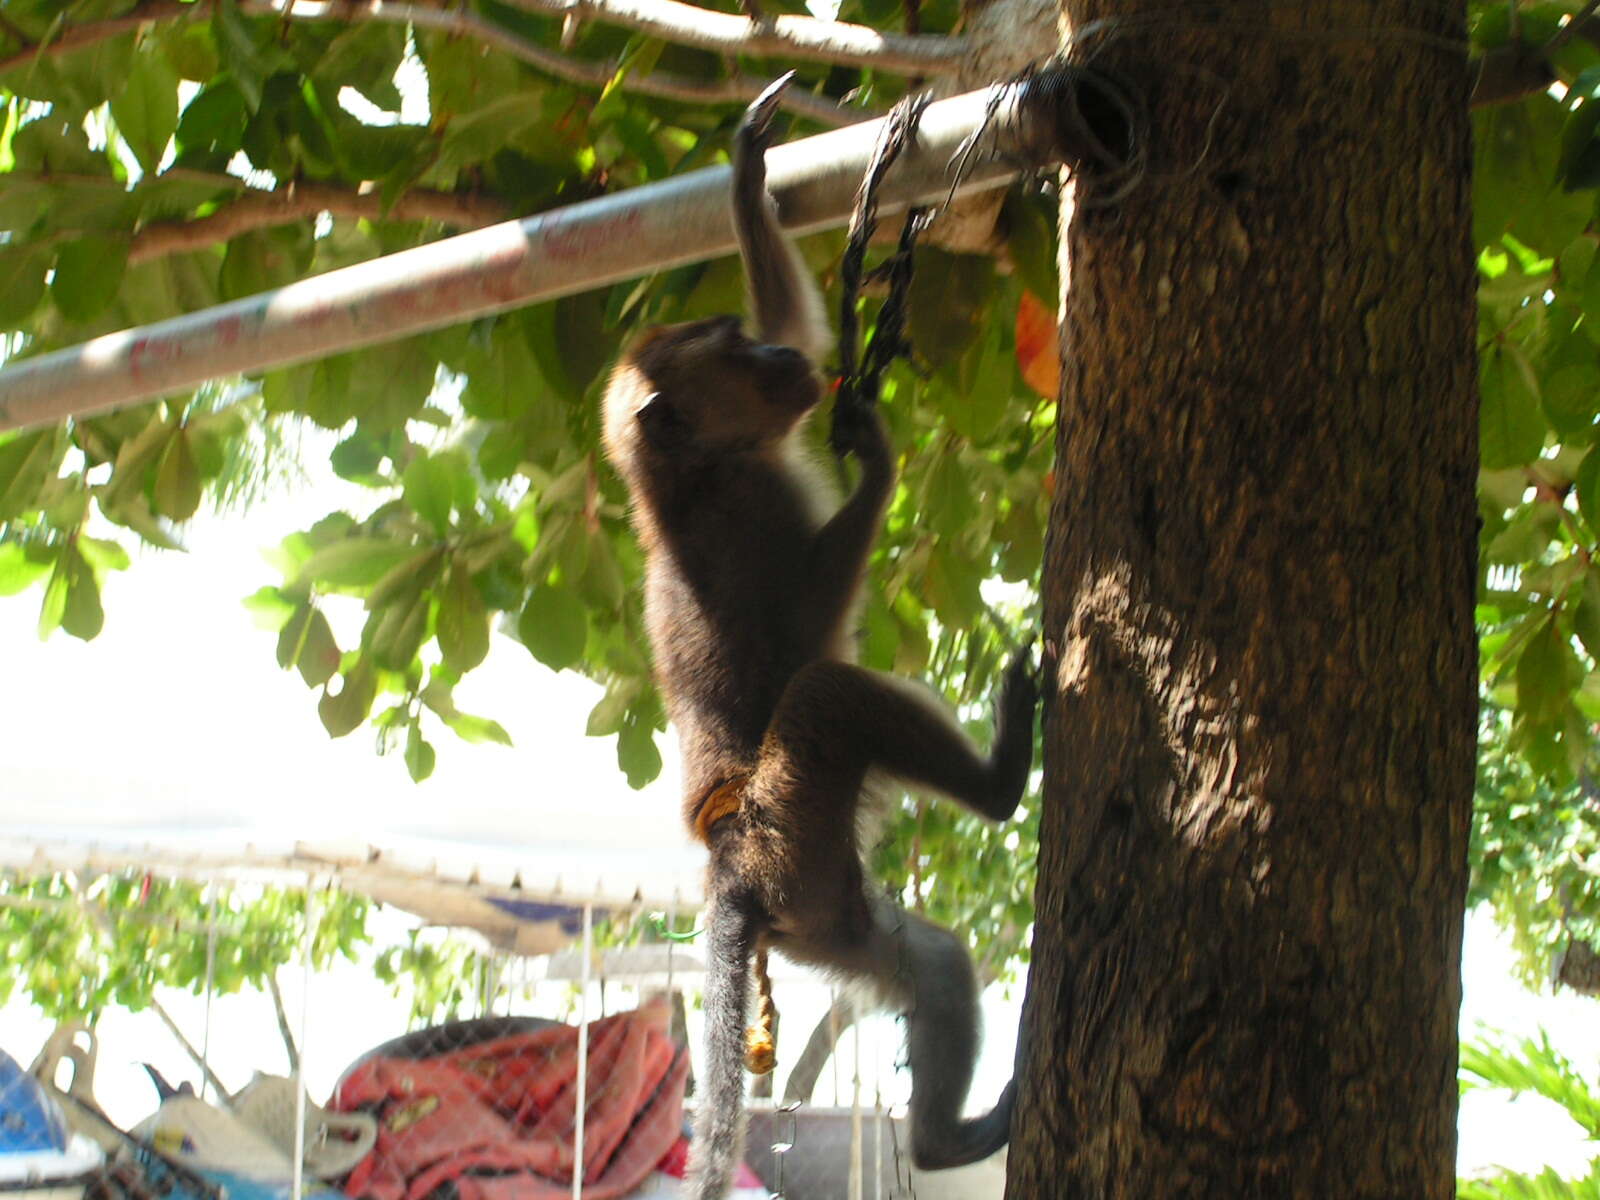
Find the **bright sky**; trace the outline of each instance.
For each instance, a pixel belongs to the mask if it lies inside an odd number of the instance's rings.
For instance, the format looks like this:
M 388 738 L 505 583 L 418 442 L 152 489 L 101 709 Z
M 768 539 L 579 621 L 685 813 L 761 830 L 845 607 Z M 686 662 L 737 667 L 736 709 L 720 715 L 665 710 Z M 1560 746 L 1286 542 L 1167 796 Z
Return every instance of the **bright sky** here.
M 59 633 L 44 645 L 36 638 L 37 593 L 0 601 L 0 640 L 7 679 L 0 700 L 4 755 L 0 818 L 13 831 L 23 822 L 85 828 L 245 826 L 307 838 L 354 837 L 380 844 L 387 834 L 531 846 L 576 838 L 628 855 L 679 856 L 687 873 L 696 868 L 678 821 L 670 738 L 662 781 L 642 794 L 630 792 L 616 767 L 612 742 L 582 732 L 598 689 L 578 677 L 549 673 L 513 641 L 497 636 L 489 662 L 459 687 L 460 706 L 498 720 L 512 733 L 516 749 L 467 745 L 439 730 L 437 774 L 423 785 L 412 785 L 398 756 L 379 757 L 366 730 L 330 742 L 317 720 L 313 694 L 273 662 L 274 635 L 257 629 L 239 600 L 277 577 L 258 551 L 341 503 L 364 515 L 372 495 L 335 480 L 325 480 L 241 517 L 201 519 L 187 535 L 190 554 L 136 553 L 133 569 L 108 580 L 105 634 L 87 645 Z M 1464 1031 L 1487 1025 L 1523 1034 L 1541 1024 L 1591 1078 L 1600 1055 L 1600 1026 L 1592 1003 L 1574 995 L 1532 996 L 1511 978 L 1509 949 L 1485 916 L 1468 921 Z M 1593 1150 L 1563 1113 L 1539 1099 L 1473 1091 L 1463 1099 L 1460 1166 L 1583 1169 Z M 340 1068 L 364 1048 L 404 1028 L 405 1010 L 360 971 L 313 980 L 307 1075 L 314 1098 L 323 1099 Z M 104 1023 L 100 1092 L 115 1116 L 132 1121 L 155 1098 L 132 1063 L 150 1058 L 177 1080 L 195 1073 L 153 1016 L 118 1014 Z M 259 996 L 219 1000 L 213 1015 L 213 1054 L 226 1082 L 238 1088 L 254 1069 L 284 1070 L 269 1009 Z M 985 1004 L 989 1037 L 973 1098 L 986 1106 L 1009 1071 L 1021 987 L 1008 999 L 995 990 Z M 0 1046 L 27 1064 L 47 1033 L 36 1016 L 15 1003 L 0 1011 Z M 896 1033 L 890 1023 L 864 1036 L 863 1055 L 892 1064 Z M 791 999 L 793 1026 L 807 1028 L 827 999 L 821 990 Z M 171 1007 L 188 1030 L 203 1029 L 203 1005 L 191 997 L 173 997 Z M 291 1012 L 298 1012 L 298 988 L 287 979 Z

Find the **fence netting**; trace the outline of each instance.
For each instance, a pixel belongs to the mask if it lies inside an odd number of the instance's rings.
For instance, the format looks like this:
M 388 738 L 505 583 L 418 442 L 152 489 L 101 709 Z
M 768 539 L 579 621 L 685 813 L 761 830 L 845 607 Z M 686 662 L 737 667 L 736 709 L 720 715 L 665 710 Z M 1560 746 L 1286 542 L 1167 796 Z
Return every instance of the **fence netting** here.
M 127 874 L 96 879 L 59 874 L 46 880 L 0 875 L 0 1051 L 0 1186 L 10 1191 L 5 1137 L 28 1102 L 57 1113 L 60 1146 L 47 1133 L 29 1151 L 44 1183 L 43 1200 L 435 1200 L 666 1200 L 681 1196 L 692 1116 L 700 973 L 696 948 L 668 941 L 627 950 L 651 921 L 600 918 L 593 941 L 552 957 L 508 954 L 377 906 L 350 905 L 332 889 L 205 888 Z M 875 1084 L 863 1089 L 862 1076 L 895 1079 L 900 1030 L 888 1021 L 839 1031 L 827 1068 L 812 1083 L 824 1104 L 753 1086 L 749 1138 L 733 1200 L 887 1200 L 988 1195 L 988 1187 L 950 1190 L 911 1179 L 902 1152 L 905 1136 Z M 812 1015 L 797 1001 L 780 1061 L 792 1067 Z M 646 964 L 635 977 L 604 970 L 613 960 Z M 831 992 L 813 982 L 818 1014 L 830 1010 Z

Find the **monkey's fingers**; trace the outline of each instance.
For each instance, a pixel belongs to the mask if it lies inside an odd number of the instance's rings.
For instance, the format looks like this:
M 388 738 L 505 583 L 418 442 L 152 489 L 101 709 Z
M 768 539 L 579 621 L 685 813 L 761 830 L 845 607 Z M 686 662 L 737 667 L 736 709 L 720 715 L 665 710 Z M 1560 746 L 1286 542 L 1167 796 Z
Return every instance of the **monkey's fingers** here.
M 769 133 L 772 119 L 778 109 L 782 97 L 797 72 L 790 70 L 779 77 L 766 87 L 747 108 L 740 130 L 741 134 L 764 146 Z

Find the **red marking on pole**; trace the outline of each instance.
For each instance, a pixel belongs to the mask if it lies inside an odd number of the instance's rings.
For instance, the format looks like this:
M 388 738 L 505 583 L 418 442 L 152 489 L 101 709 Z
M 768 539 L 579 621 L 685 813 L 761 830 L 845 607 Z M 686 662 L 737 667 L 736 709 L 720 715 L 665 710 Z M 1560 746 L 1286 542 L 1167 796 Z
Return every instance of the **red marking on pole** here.
M 174 339 L 168 339 L 146 336 L 138 339 L 131 345 L 128 359 L 130 376 L 140 380 L 149 372 L 158 372 L 181 360 L 184 356 L 180 343 Z
M 584 222 L 573 227 L 570 219 L 554 218 L 547 223 L 540 238 L 545 252 L 552 259 L 569 260 L 585 257 L 607 245 L 636 232 L 643 222 L 643 212 L 633 209 L 604 220 Z

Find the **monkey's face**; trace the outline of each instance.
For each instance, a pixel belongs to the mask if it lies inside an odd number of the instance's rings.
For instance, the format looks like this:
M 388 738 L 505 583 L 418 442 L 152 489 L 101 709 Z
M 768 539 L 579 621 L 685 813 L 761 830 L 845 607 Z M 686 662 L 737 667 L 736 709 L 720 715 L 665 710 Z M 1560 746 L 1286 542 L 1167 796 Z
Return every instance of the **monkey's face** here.
M 821 398 L 821 384 L 808 358 L 797 349 L 753 341 L 743 333 L 738 317 L 716 317 L 650 331 L 624 362 L 638 373 L 642 385 L 632 415 L 647 442 L 661 452 L 696 449 L 713 452 L 757 448 L 783 439 Z

